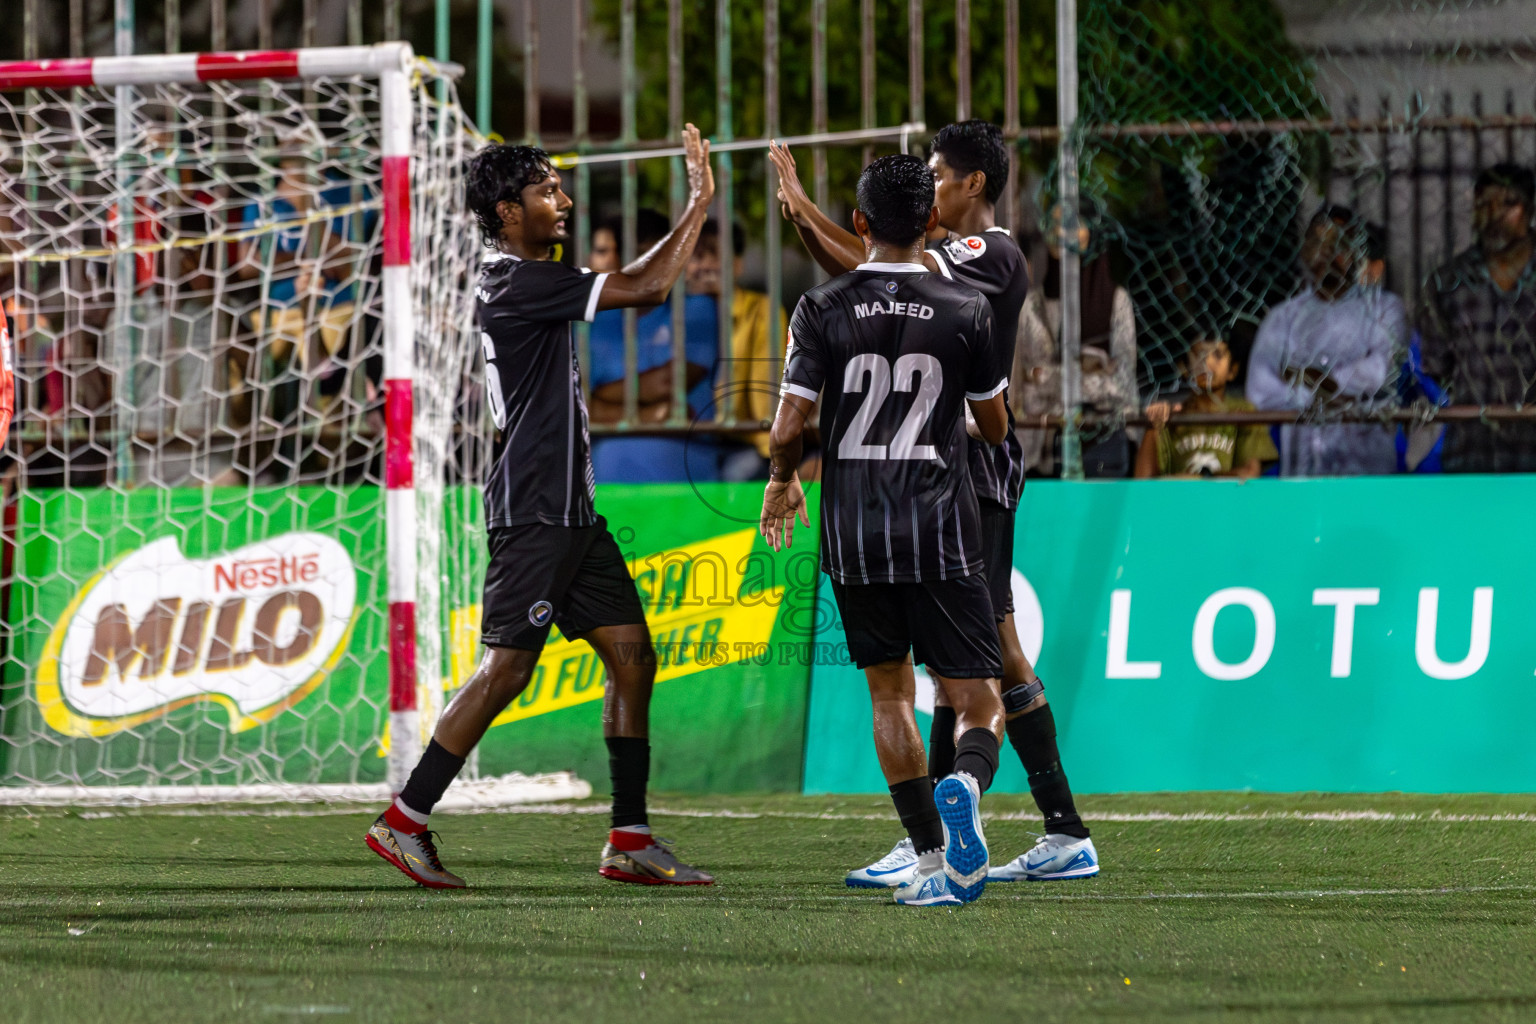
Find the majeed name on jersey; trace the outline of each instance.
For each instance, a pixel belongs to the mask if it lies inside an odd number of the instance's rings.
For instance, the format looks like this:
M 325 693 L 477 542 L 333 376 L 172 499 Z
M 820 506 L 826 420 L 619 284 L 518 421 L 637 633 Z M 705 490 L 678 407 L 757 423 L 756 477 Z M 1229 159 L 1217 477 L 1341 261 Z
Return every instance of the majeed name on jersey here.
M 877 300 L 871 303 L 861 303 L 854 306 L 855 317 L 861 319 L 875 314 L 903 315 L 925 320 L 931 319 L 935 313 L 933 307 L 923 304 L 888 301 L 884 304 Z

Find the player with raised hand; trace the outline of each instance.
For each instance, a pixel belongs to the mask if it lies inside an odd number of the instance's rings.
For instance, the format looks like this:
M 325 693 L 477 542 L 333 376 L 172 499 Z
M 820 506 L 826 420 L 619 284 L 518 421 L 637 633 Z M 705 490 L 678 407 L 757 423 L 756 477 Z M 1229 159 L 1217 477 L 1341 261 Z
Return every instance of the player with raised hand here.
M 776 551 L 790 545 L 795 518 L 806 523 L 805 497 L 797 475 L 806 420 L 822 395 L 821 565 L 830 576 L 851 656 L 866 675 L 873 703 L 874 737 L 883 773 L 914 852 L 915 872 L 894 898 L 905 905 L 957 904 L 980 896 L 990 867 L 978 806 L 995 773 L 1004 712 L 998 694 L 1000 652 L 986 582 L 976 496 L 965 463 L 967 406 L 979 436 L 996 444 L 1007 430 L 1007 413 L 994 365 L 991 308 L 981 295 L 931 272 L 920 261 L 925 234 L 936 222 L 933 175 L 916 156 L 888 156 L 871 163 L 859 178 L 855 222 L 866 260 L 804 296 L 792 316 L 781 403 L 771 433 L 772 457 L 759 530 Z M 952 772 L 933 786 L 914 715 L 913 659 L 944 675 L 960 731 Z
M 535 146 L 489 145 L 472 156 L 466 174 L 467 203 L 491 252 L 481 270 L 477 312 L 485 358 L 487 398 L 499 435 L 484 496 L 489 545 L 483 607 L 484 660 L 442 714 L 430 744 L 400 794 L 367 832 L 367 845 L 424 887 L 461 888 L 465 881 L 441 866 L 427 818 L 494 718 L 528 686 L 553 622 L 564 636 L 588 641 L 604 662 L 608 683 L 602 716 L 613 790 L 612 825 L 598 870 L 609 879 L 642 884 L 711 884 L 711 875 L 681 862 L 650 831 L 645 803 L 649 768 L 648 713 L 657 662 L 635 584 L 604 518 L 595 512 L 587 421 L 571 324 L 607 309 L 657 306 L 664 300 L 683 271 L 705 221 L 714 188 L 707 143 L 691 123 L 684 131 L 689 200 L 674 230 L 636 261 L 618 272 L 590 274 L 553 261 L 554 248 L 570 240 L 571 201 L 547 155 Z
M 1014 433 L 1010 410 L 1006 438 L 995 447 L 972 437 L 968 459 L 979 503 L 988 581 L 1003 658 L 1002 698 L 1007 712 L 1007 734 L 1027 773 L 1030 789 L 1043 815 L 1045 834 L 1033 848 L 992 871 L 991 881 L 1088 877 L 1099 872 L 1097 851 L 1077 810 L 1060 760 L 1054 716 L 1044 695 L 1044 687 L 1021 648 L 1014 622 L 1011 583 L 1016 512 L 1024 486 L 1023 451 Z M 1019 317 L 1029 290 L 1028 263 L 1007 228 L 997 225 L 995 205 L 1007 184 L 1008 156 L 1001 129 L 985 121 L 970 120 L 941 128 L 930 144 L 929 166 L 935 181 L 940 224 L 951 236 L 921 254 L 926 267 L 983 293 L 995 317 L 995 378 L 1005 384 L 1011 372 Z M 806 195 L 787 147 L 770 145 L 770 156 L 779 172 L 781 205 L 811 254 L 827 272 L 836 275 L 852 269 L 863 257 L 860 240 L 827 217 Z M 930 766 L 935 782 L 948 770 L 956 753 L 957 723 L 945 679 L 938 682 L 930 742 Z M 916 856 L 903 839 L 885 858 L 846 875 L 850 887 L 905 885 L 916 871 Z

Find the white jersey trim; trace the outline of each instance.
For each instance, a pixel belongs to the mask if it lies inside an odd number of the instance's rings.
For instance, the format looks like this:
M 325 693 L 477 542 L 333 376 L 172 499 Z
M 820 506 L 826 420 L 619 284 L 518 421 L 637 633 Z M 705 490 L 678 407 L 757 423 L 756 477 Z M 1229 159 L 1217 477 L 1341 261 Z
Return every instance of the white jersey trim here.
M 786 383 L 783 390 L 790 394 L 813 402 L 817 401 L 819 397 L 819 393 L 800 385 L 792 383 Z
M 589 323 L 593 322 L 597 313 L 597 306 L 605 280 L 609 277 L 609 272 L 592 274 L 594 280 L 584 315 L 584 321 Z
M 935 248 L 925 250 L 932 256 L 933 256 L 941 274 L 948 280 L 954 280 L 947 261 L 944 257 L 941 249 Z
M 968 391 L 965 395 L 966 399 L 972 401 L 986 401 L 1002 392 L 1008 385 L 1009 379 L 1006 375 L 997 384 L 994 388 L 987 392 L 972 393 Z
M 854 269 L 858 271 L 868 271 L 882 273 L 931 273 L 925 264 L 872 262 L 858 265 Z

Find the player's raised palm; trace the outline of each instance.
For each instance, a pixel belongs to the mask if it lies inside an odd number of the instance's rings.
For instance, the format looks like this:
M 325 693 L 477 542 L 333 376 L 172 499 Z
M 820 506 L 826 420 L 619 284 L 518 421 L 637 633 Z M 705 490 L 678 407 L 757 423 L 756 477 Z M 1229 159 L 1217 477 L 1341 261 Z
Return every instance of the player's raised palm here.
M 779 174 L 778 200 L 781 204 L 783 216 L 794 224 L 806 223 L 809 210 L 814 206 L 799 180 L 796 162 L 787 147 L 770 141 L 769 156 Z
M 715 188 L 710 158 L 710 145 L 708 140 L 702 138 L 698 129 L 690 123 L 684 127 L 683 138 L 690 201 L 699 205 L 707 205 L 713 197 Z

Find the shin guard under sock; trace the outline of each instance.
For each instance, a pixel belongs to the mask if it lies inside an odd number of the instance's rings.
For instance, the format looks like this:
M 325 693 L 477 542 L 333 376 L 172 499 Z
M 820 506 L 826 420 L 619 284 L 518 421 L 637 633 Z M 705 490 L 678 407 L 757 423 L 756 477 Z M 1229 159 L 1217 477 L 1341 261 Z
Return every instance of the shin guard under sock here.
M 415 812 L 402 815 L 408 818 L 417 826 L 408 830 L 414 832 L 424 829 L 426 819 L 465 763 L 465 758 L 453 754 L 433 739 L 429 743 L 397 799 L 405 811 Z M 403 823 L 390 822 L 392 827 L 402 828 Z
M 956 713 L 952 707 L 937 705 L 934 709 L 929 741 L 928 770 L 932 784 L 936 787 L 939 781 L 953 772 L 956 749 L 954 734 L 956 723 Z
M 980 790 L 984 793 L 990 788 L 998 763 L 999 746 L 996 736 L 987 728 L 974 728 L 966 731 L 958 740 L 953 771 L 969 774 L 978 782 Z
M 925 776 L 904 781 L 890 786 L 889 790 L 898 815 L 913 843 L 915 853 L 920 856 L 925 853 L 942 849 L 944 845 L 942 823 L 934 800 L 933 787 L 929 779 Z
M 610 774 L 612 786 L 612 825 L 614 829 L 648 824 L 646 805 L 650 750 L 648 739 L 635 737 L 607 737 L 605 741 L 610 754 Z
M 1030 790 L 1043 816 L 1046 833 L 1065 834 L 1078 839 L 1088 838 L 1090 834 L 1077 812 L 1067 779 L 1060 762 L 1054 718 L 1051 707 L 1047 705 L 1035 711 L 1026 713 L 1006 722 L 1007 735 L 1027 772 Z

